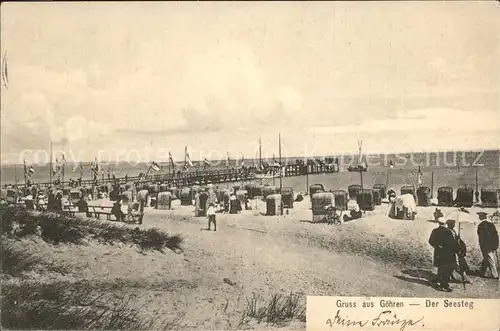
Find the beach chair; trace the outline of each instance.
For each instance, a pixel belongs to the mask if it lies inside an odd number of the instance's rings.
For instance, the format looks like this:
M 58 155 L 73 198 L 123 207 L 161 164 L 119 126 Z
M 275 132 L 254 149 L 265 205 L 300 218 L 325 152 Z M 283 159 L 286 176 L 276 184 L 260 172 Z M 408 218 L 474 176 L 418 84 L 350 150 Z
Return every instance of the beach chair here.
M 438 193 L 437 197 L 438 201 L 438 206 L 449 206 L 447 207 L 453 206 L 453 188 L 449 187 L 440 187 L 439 186 L 437 194 Z
M 455 205 L 459 207 L 465 207 L 469 208 L 473 206 L 474 202 L 474 191 L 472 188 L 468 187 L 466 188 L 458 188 L 456 194 Z
M 425 186 L 422 186 L 417 189 L 417 202 L 418 206 L 430 206 L 431 204 L 431 200 L 430 202 L 431 196 L 431 192 L 430 188 Z

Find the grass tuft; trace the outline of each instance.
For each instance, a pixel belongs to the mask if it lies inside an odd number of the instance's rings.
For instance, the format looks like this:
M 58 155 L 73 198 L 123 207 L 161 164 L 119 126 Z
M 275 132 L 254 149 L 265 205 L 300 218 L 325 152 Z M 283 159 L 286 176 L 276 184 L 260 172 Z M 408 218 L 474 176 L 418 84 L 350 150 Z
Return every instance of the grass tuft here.
M 302 296 L 296 293 L 291 292 L 289 295 L 276 294 L 272 294 L 268 301 L 263 300 L 261 296 L 254 293 L 252 297 L 247 298 L 246 306 L 241 316 L 240 326 L 246 324 L 253 318 L 258 323 L 265 323 L 279 326 L 283 326 L 295 319 L 305 323 L 306 313 L 305 305 L 301 301 Z
M 87 286 L 82 286 L 65 282 L 59 282 L 47 284 L 25 282 L 24 284 L 12 284 L 4 285 L 1 290 L 2 296 L 2 305 L 1 316 L 3 328 L 12 329 L 43 329 L 58 330 L 65 329 L 94 330 L 98 329 L 109 330 L 129 330 L 172 329 L 178 326 L 175 320 L 166 323 L 140 317 L 140 309 L 131 309 L 133 297 L 129 294 L 117 295 L 110 293 L 100 293 L 94 290 L 89 291 Z

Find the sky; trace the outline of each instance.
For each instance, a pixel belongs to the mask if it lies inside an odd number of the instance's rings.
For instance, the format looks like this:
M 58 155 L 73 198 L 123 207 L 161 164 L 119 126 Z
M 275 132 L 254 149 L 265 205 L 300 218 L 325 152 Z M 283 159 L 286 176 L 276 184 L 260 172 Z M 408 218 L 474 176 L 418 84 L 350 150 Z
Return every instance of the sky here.
M 193 160 L 224 158 L 227 152 L 233 157 L 255 157 L 261 136 L 264 156 L 278 152 L 278 131 L 282 137 L 283 154 L 288 156 L 321 155 L 356 152 L 358 140 L 362 140 L 364 152 L 400 152 L 500 148 L 499 74 L 500 70 L 498 4 L 494 2 L 411 2 L 221 3 L 3 3 L 1 13 L 1 54 L 8 62 L 8 85 L 1 88 L 1 163 L 16 163 L 25 158 L 30 159 L 39 150 L 48 151 L 50 146 L 90 162 L 97 154 L 101 158 L 134 158 L 142 161 L 167 160 L 169 150 L 176 161 L 183 158 L 186 144 Z

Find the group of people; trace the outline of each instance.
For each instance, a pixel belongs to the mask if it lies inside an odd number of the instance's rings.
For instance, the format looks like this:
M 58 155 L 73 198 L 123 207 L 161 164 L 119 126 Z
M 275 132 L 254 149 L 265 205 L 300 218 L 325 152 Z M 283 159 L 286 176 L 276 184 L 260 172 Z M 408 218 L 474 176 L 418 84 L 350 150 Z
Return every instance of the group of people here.
M 440 290 L 451 292 L 450 281 L 456 279 L 455 274 L 459 273 L 464 283 L 470 283 L 466 275 L 472 273 L 465 259 L 467 248 L 465 243 L 455 231 L 456 220 L 451 219 L 445 220 L 442 216 L 438 218 L 439 226 L 432 231 L 429 239 L 429 243 L 434 249 L 433 263 L 437 270 L 437 278 L 432 280 L 433 285 Z M 488 218 L 488 214 L 484 212 L 477 212 L 480 222 L 477 228 L 477 232 L 479 243 L 483 258 L 478 274 L 482 277 L 487 277 L 487 271 L 490 270 L 490 277 L 495 279 L 499 278 L 497 266 L 498 262 L 497 252 L 499 245 L 499 236 L 496 228 L 492 221 L 492 217 Z

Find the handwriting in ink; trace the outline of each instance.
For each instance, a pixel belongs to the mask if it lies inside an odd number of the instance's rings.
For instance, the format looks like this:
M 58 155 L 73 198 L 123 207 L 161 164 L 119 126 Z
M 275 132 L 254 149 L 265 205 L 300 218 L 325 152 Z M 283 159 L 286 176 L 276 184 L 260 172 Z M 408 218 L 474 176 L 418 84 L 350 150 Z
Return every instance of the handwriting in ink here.
M 354 327 L 364 327 L 370 323 L 373 327 L 392 326 L 399 326 L 399 331 L 404 331 L 407 326 L 413 326 L 417 324 L 422 321 L 425 317 L 422 317 L 417 320 L 410 319 L 404 318 L 398 318 L 396 314 L 389 310 L 382 311 L 379 315 L 371 320 L 350 320 L 347 316 L 345 317 L 340 314 L 340 310 L 337 310 L 335 317 L 327 319 L 326 324 L 331 327 L 335 326 Z

